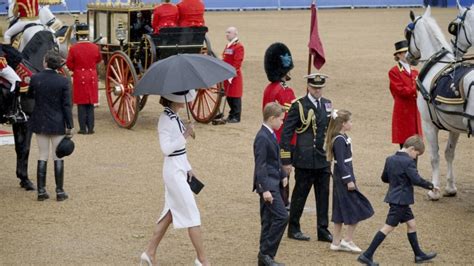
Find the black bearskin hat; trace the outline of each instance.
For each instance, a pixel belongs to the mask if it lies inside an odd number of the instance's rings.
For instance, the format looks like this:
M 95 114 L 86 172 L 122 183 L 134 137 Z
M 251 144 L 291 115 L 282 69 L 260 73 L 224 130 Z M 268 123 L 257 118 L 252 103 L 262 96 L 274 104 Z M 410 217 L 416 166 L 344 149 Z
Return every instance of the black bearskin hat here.
M 291 53 L 287 46 L 285 44 L 277 42 L 278 43 L 274 43 L 268 47 L 265 53 L 264 62 L 264 67 L 268 80 L 271 82 L 279 81 L 294 67 L 292 58 Z

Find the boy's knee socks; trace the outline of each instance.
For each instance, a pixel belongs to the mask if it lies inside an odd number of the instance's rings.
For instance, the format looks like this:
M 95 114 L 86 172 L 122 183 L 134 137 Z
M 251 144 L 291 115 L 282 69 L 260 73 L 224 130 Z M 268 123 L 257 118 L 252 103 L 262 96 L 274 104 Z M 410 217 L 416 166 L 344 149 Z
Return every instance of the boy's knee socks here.
M 368 258 L 372 259 L 373 255 L 375 251 L 378 247 L 384 240 L 386 236 L 385 234 L 380 231 L 378 231 L 375 235 L 371 243 L 368 248 L 364 253 L 364 255 Z
M 424 255 L 423 251 L 420 249 L 417 238 L 417 233 L 415 232 L 411 232 L 413 233 L 407 233 L 407 236 L 413 251 L 415 255 L 415 256 L 419 256 Z

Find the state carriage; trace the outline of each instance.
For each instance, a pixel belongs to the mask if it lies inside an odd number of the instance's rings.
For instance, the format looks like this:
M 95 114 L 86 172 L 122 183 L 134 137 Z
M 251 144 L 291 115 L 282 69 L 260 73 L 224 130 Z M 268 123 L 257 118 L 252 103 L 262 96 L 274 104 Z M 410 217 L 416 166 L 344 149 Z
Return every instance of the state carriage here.
M 90 28 L 90 35 L 91 39 L 103 38 L 98 44 L 105 63 L 105 91 L 109 108 L 113 118 L 119 126 L 130 129 L 136 122 L 139 113 L 146 104 L 148 96 L 134 96 L 133 92 L 138 81 L 150 66 L 157 61 L 179 53 L 200 53 L 216 57 L 211 49 L 210 42 L 206 37 L 207 27 L 196 27 L 186 28 L 182 27 L 168 28 L 162 28 L 158 34 L 152 34 L 150 29 L 154 4 L 134 3 L 90 3 L 88 7 L 87 18 Z M 212 87 L 199 90 L 194 101 L 188 104 L 194 119 L 199 122 L 209 123 L 218 111 L 223 95 L 223 84 L 219 83 Z

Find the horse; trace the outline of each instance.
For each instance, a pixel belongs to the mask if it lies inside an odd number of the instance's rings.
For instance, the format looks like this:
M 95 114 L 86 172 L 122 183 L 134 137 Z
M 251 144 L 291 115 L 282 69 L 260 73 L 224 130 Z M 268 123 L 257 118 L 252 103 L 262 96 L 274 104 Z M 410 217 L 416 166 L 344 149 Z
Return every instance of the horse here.
M 467 133 L 470 137 L 474 123 L 474 92 L 470 93 L 474 83 L 474 72 L 471 65 L 470 70 L 460 79 L 460 83 L 455 82 L 448 84 L 447 89 L 458 88 L 457 92 L 466 97 L 463 101 L 449 104 L 445 103 L 433 93 L 436 87 L 431 84 L 440 81 L 439 77 L 453 69 L 456 63 L 455 57 L 451 47 L 445 39 L 441 30 L 431 14 L 431 9 L 429 5 L 422 16 L 415 17 L 414 13 L 410 10 L 411 23 L 405 28 L 405 36 L 409 44 L 409 48 L 406 57 L 409 64 L 416 65 L 420 61 L 425 62 L 417 80 L 417 87 L 419 91 L 417 105 L 421 115 L 423 130 L 430 148 L 432 172 L 432 181 L 434 185 L 439 187 L 440 183 L 439 176 L 439 156 L 438 133 L 440 129 L 449 131 L 449 137 L 445 152 L 445 158 L 447 162 L 447 183 L 442 196 L 455 196 L 457 192 L 453 170 L 453 163 L 456 146 L 460 133 Z M 435 193 L 431 191 L 427 195 L 433 200 L 438 200 L 441 196 L 439 192 Z
M 30 185 L 28 175 L 28 161 L 31 142 L 32 132 L 29 127 L 28 121 L 14 122 L 12 125 L 16 155 L 16 176 L 21 180 L 20 185 L 25 189 L 30 190 L 34 189 L 34 186 Z M 22 76 L 24 84 L 29 83 L 29 78 L 32 72 L 24 64 L 21 54 L 17 50 L 10 46 L 1 46 L 6 55 L 8 66 L 18 70 L 17 72 L 21 78 Z M 27 92 L 22 87 L 19 94 L 21 109 L 29 116 L 33 110 L 34 100 L 28 96 Z M 2 77 L 0 72 L 0 90 L 7 89 L 9 92 L 11 84 Z M 5 107 L 5 98 L 3 93 L 0 93 L 0 107 Z M 4 108 L 0 108 L 0 118 L 4 117 L 6 109 Z M 28 71 L 27 75 L 24 74 Z
M 472 42 L 474 42 L 474 4 L 470 7 L 465 8 L 461 6 L 458 1 L 457 6 L 459 11 L 456 19 L 451 22 L 448 27 L 449 33 L 455 37 L 451 41 L 453 49 L 458 60 L 462 59 L 463 55 L 466 54 L 468 49 L 472 46 Z

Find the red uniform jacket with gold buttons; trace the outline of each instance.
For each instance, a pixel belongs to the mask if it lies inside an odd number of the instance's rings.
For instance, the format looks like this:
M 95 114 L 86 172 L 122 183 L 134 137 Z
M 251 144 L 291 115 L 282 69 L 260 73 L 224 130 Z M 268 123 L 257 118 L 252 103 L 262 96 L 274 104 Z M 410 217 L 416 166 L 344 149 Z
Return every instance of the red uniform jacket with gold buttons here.
M 179 14 L 177 6 L 171 3 L 163 3 L 154 8 L 152 26 L 155 34 L 159 32 L 160 28 L 167 27 L 175 27 L 179 24 L 178 23 Z
M 38 18 L 39 10 L 38 4 L 38 0 L 16 0 L 16 2 L 13 13 L 14 14 L 21 18 L 36 19 Z
M 205 6 L 202 0 L 183 0 L 177 4 L 179 12 L 179 21 L 178 25 L 181 27 L 197 27 L 205 25 L 204 18 Z
M 418 75 L 418 71 L 412 68 L 411 70 L 411 74 L 406 71 L 400 63 L 399 63 L 391 69 L 388 74 L 390 81 L 390 90 L 394 100 L 394 104 L 392 118 L 392 143 L 403 144 L 408 137 L 417 134 L 422 135 L 421 121 L 417 106 L 417 100 L 416 79 Z
M 98 102 L 98 77 L 96 69 L 96 65 L 102 60 L 98 46 L 88 41 L 81 41 L 70 47 L 66 64 L 73 73 L 73 104 L 92 104 Z
M 228 97 L 238 98 L 242 97 L 243 91 L 243 81 L 242 76 L 241 67 L 244 57 L 244 48 L 242 44 L 237 40 L 229 46 L 224 49 L 223 55 L 223 61 L 233 66 L 236 70 L 236 76 L 232 79 L 230 84 L 227 80 L 224 83 L 225 92 Z
M 285 110 L 285 119 L 286 119 L 288 112 L 291 105 L 296 98 L 293 89 L 289 87 L 285 86 L 279 81 L 275 81 L 267 85 L 264 91 L 263 98 L 262 107 L 262 111 L 266 104 L 272 102 L 276 102 L 280 104 Z M 275 132 L 279 144 L 281 137 L 281 133 L 283 129 L 284 124 L 282 124 L 280 128 Z M 290 143 L 293 147 L 296 143 L 296 133 L 295 133 Z

